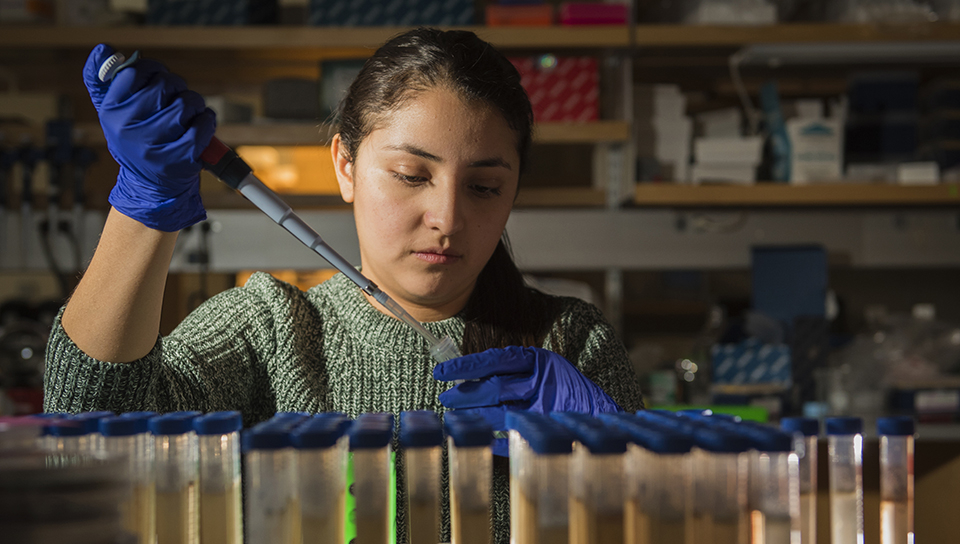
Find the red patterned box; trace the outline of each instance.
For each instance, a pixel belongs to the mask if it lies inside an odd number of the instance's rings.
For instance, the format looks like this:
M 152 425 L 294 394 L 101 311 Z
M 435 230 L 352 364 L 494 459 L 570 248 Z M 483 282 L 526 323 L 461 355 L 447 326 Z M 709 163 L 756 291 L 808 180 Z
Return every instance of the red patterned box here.
M 531 100 L 536 122 L 585 122 L 596 121 L 599 116 L 599 72 L 597 59 L 590 57 L 555 57 L 550 54 L 538 57 L 510 58 L 521 75 L 521 82 Z

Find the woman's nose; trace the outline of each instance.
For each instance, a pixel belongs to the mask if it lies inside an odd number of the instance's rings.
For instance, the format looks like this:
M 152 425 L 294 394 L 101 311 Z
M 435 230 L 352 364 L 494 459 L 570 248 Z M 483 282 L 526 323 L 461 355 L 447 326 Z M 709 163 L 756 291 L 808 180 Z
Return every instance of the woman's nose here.
M 437 185 L 428 201 L 424 217 L 425 223 L 429 228 L 440 231 L 444 236 L 451 236 L 460 230 L 463 226 L 464 222 L 461 203 L 454 183 Z

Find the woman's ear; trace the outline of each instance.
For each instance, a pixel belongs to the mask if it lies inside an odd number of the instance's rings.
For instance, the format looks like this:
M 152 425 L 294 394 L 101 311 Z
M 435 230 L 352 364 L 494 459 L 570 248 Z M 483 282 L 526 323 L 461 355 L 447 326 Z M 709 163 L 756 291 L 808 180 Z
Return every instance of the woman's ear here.
M 331 153 L 338 183 L 342 199 L 348 203 L 352 203 L 354 199 L 354 181 L 352 169 L 354 164 L 347 157 L 346 151 L 343 147 L 339 132 L 333 136 L 331 144 Z

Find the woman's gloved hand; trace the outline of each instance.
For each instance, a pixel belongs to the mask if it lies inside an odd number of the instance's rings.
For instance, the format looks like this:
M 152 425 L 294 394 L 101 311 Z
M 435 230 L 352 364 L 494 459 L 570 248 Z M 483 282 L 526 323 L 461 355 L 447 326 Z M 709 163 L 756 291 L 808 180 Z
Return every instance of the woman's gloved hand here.
M 433 372 L 435 378 L 442 381 L 468 380 L 440 394 L 439 400 L 447 408 L 470 411 L 480 414 L 498 431 L 505 431 L 505 413 L 510 410 L 527 410 L 543 413 L 555 411 L 571 411 L 596 415 L 600 413 L 621 411 L 620 407 L 598 386 L 585 376 L 571 363 L 558 354 L 544 349 L 512 346 L 505 348 L 496 348 L 450 360 L 436 365 Z M 498 438 L 494 445 L 494 454 L 507 456 L 506 439 Z
M 112 82 L 101 82 L 98 74 L 101 64 L 115 52 L 109 45 L 99 44 L 91 51 L 83 70 L 83 79 L 98 114 L 110 153 L 121 166 L 117 181 L 108 200 L 118 211 L 154 229 L 173 232 L 203 220 L 206 216 L 199 194 L 200 156 L 214 135 L 216 123 L 214 113 L 206 107 L 201 95 L 187 89 L 184 81 L 156 61 L 142 59 L 116 73 Z

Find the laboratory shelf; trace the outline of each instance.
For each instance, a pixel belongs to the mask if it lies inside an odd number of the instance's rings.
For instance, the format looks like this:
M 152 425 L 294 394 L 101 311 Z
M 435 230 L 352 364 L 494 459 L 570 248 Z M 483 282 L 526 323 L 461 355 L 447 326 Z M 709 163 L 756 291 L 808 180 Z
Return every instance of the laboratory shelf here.
M 861 206 L 892 207 L 915 206 L 942 207 L 960 207 L 960 185 L 951 183 L 928 186 L 908 186 L 835 182 L 800 186 L 768 183 L 747 186 L 731 185 L 685 185 L 662 183 L 641 183 L 636 186 L 633 205 L 647 207 L 701 208 L 730 207 L 828 207 Z
M 890 24 L 791 23 L 785 24 L 754 26 L 708 25 L 640 25 L 635 27 L 633 44 L 642 47 L 686 47 L 737 46 L 757 44 L 794 43 L 840 43 L 957 41 L 960 36 L 960 23 Z

